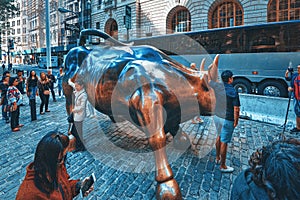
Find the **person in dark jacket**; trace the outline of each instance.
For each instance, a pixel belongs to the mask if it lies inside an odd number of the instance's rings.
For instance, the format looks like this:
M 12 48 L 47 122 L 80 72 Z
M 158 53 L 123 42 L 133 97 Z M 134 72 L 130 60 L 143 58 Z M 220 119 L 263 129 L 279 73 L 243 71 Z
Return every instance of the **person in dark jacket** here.
M 25 81 L 26 79 L 27 78 L 23 77 L 23 72 L 22 70 L 18 70 L 17 73 L 18 82 L 19 82 L 17 86 L 17 87 L 21 93 L 21 94 L 25 94 L 24 89 L 25 85 Z
M 6 108 L 8 104 L 7 96 L 7 92 L 9 84 L 10 75 L 6 76 L 4 76 L 3 75 L 2 80 L 0 84 L 1 97 L 2 107 L 2 116 L 3 120 L 7 121 L 5 122 L 8 123 L 9 123 L 9 113 L 6 109 Z
M 217 132 L 217 137 L 215 145 L 216 147 L 216 164 L 220 164 L 220 168 L 221 172 L 233 172 L 234 168 L 226 165 L 227 146 L 231 139 L 235 128 L 238 124 L 239 115 L 240 107 L 240 102 L 238 93 L 236 92 L 232 84 L 233 82 L 233 74 L 230 70 L 226 70 L 222 72 L 221 76 L 223 83 L 218 82 L 210 79 L 209 85 L 214 89 L 216 98 L 216 104 L 214 120 Z
M 49 81 L 49 86 L 52 96 L 54 102 L 56 102 L 56 100 L 54 88 L 54 84 L 56 81 L 55 77 L 52 73 L 51 70 L 48 70 L 47 75 L 47 77 Z
M 69 142 L 68 136 L 59 133 L 55 131 L 51 131 L 51 132 L 45 135 L 38 144 L 35 153 L 34 161 L 27 166 L 26 171 L 26 175 L 22 183 L 19 188 L 16 198 L 16 200 L 30 200 L 34 199 L 45 200 L 51 199 L 62 200 L 71 200 L 79 194 L 81 188 L 83 183 L 89 179 L 87 178 L 82 181 L 78 180 L 72 180 L 67 172 L 65 164 L 66 154 L 68 150 Z M 86 196 L 93 190 L 93 186 L 83 195 Z
M 38 82 L 38 78 L 35 71 L 33 69 L 30 73 L 30 75 L 27 79 L 26 84 L 26 93 L 29 99 L 30 108 L 31 114 L 31 121 L 35 121 L 37 119 L 36 114 L 36 97 L 38 94 L 38 86 L 37 88 Z
M 295 139 L 289 139 L 284 141 L 277 141 L 267 146 L 260 149 L 253 153 L 249 160 L 250 168 L 247 169 L 241 172 L 234 181 L 231 193 L 231 200 L 292 200 L 300 199 L 300 194 L 299 190 L 300 186 L 300 141 Z

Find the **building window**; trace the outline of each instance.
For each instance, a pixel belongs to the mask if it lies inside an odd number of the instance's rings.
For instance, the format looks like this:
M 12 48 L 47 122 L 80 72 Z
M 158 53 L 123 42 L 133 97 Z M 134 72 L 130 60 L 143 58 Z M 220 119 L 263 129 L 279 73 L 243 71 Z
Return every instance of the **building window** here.
M 118 25 L 116 21 L 112 18 L 111 18 L 106 22 L 105 27 L 105 32 L 109 34 L 111 36 L 116 39 L 118 39 Z
M 209 13 L 209 18 L 208 16 L 209 22 L 208 26 L 211 30 L 211 28 L 218 28 L 225 27 L 238 26 L 243 25 L 243 10 L 241 5 L 235 0 L 225 0 L 220 2 L 218 1 L 211 6 Z
M 284 21 L 291 20 L 295 20 L 300 19 L 300 1 L 298 0 L 270 0 L 268 6 L 268 22 Z
M 100 29 L 100 22 L 96 22 L 96 29 Z
M 191 31 L 191 17 L 190 13 L 187 8 L 186 8 L 182 6 L 176 6 L 176 7 L 172 9 L 169 13 L 167 17 L 167 22 L 166 20 L 167 26 L 167 34 L 169 34 L 179 32 L 186 32 Z
M 21 29 L 19 27 L 17 30 L 17 34 L 21 34 Z
M 17 25 L 20 26 L 20 20 L 17 20 Z
M 12 27 L 16 26 L 15 25 L 15 21 L 12 21 Z

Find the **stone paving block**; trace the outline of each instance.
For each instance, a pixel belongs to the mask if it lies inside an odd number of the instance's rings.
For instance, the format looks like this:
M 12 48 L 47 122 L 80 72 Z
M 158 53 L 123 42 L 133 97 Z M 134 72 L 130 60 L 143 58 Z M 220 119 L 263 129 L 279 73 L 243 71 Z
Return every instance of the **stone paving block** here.
M 222 199 L 226 200 L 224 199 L 230 199 L 230 194 L 229 196 L 230 192 L 230 191 L 226 189 L 221 188 L 219 194 L 219 198 L 220 200 Z
M 114 193 L 115 196 L 120 197 L 122 196 L 129 186 L 129 183 L 127 182 L 123 182 Z
M 212 190 L 216 192 L 218 192 L 220 189 L 220 181 L 216 179 L 214 179 L 212 183 Z
M 199 197 L 199 199 L 204 200 L 209 200 L 209 193 L 202 189 L 201 189 Z
M 198 196 L 199 195 L 200 187 L 201 189 L 201 184 L 198 182 L 191 182 L 191 186 L 189 192 L 190 195 L 194 196 Z
M 146 178 L 140 186 L 139 189 L 139 191 L 143 193 L 144 194 L 146 194 L 153 183 L 154 181 L 147 178 Z
M 210 191 L 210 195 L 209 193 L 210 200 L 219 200 L 218 193 L 217 191 Z
M 183 181 L 179 184 L 180 187 L 182 196 L 185 197 L 187 196 L 190 185 L 191 184 Z
M 115 191 L 116 190 L 118 186 L 114 184 L 112 184 L 111 187 L 108 188 L 108 191 L 107 189 L 104 196 L 102 196 L 104 200 L 105 199 L 110 199 L 110 197 L 112 197 L 114 195 Z
M 137 190 L 138 189 L 138 185 L 134 183 L 132 183 L 128 186 L 130 187 L 126 190 L 126 196 L 130 198 L 133 197 L 133 196 Z

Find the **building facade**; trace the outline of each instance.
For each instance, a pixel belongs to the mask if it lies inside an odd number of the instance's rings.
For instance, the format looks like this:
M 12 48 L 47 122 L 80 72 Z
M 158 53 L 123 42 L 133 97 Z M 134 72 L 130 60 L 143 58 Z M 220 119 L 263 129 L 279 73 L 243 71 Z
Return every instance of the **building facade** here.
M 207 30 L 206 29 L 255 24 L 277 21 L 300 19 L 300 1 L 292 0 L 283 1 L 277 0 L 207 0 L 203 1 L 199 0 L 139 0 L 135 1 L 129 0 L 94 0 L 92 3 L 92 27 L 99 29 L 120 40 L 132 39 L 144 37 L 148 37 L 174 33 L 179 32 Z M 131 7 L 131 27 L 128 32 L 124 22 L 125 10 L 126 6 Z
M 300 1 L 294 0 L 210 0 L 101 0 L 49 0 L 50 6 L 50 24 L 52 55 L 57 55 L 61 57 L 66 54 L 68 50 L 76 45 L 80 29 L 87 28 L 95 28 L 105 32 L 117 39 L 123 41 L 146 37 L 150 37 L 181 32 L 197 31 L 216 28 L 256 24 L 278 21 L 282 21 L 300 19 Z M 2 22 L 4 25 L 1 31 L 2 53 L 2 60 L 7 63 L 38 63 L 38 57 L 46 54 L 45 0 L 15 0 L 16 6 L 20 8 L 20 12 L 10 15 Z M 10 54 L 8 54 L 8 41 L 14 40 L 14 46 L 10 48 Z M 65 8 L 69 12 L 61 13 L 58 8 Z

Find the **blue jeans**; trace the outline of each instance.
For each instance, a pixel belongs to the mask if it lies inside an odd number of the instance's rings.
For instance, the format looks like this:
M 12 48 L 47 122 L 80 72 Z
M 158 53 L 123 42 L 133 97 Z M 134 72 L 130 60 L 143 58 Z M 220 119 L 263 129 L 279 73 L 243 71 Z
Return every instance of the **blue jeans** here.
M 300 117 L 300 100 L 297 100 L 295 97 L 294 99 L 294 111 L 296 116 L 299 117 Z
M 214 116 L 214 122 L 216 127 L 217 133 L 220 137 L 221 142 L 224 143 L 229 143 L 231 141 L 234 130 L 234 121 L 230 121 L 219 117 L 218 116 Z

